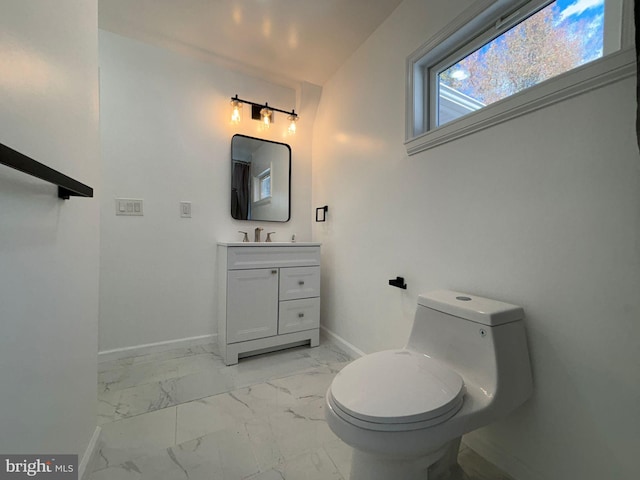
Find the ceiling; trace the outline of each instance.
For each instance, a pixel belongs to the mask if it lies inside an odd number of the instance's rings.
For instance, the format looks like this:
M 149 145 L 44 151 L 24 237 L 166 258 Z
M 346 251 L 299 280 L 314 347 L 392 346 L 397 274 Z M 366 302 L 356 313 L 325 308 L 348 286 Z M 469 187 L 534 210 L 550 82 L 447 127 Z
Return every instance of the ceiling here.
M 210 55 L 269 76 L 283 78 L 297 82 L 302 81 L 322 85 L 338 68 L 392 12 L 402 0 L 99 0 L 99 28 L 149 42 L 175 46 Z

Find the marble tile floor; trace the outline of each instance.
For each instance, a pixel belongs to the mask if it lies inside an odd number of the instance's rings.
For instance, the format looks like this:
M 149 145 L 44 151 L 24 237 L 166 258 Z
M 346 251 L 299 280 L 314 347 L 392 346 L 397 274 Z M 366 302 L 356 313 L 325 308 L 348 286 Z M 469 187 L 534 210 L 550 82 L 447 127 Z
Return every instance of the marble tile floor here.
M 336 373 L 352 359 L 336 345 L 326 340 L 317 348 L 302 347 L 241 359 L 238 365 L 226 367 L 212 345 L 180 349 L 101 363 L 99 367 L 99 421 L 102 427 L 102 443 L 89 480 L 311 480 L 348 479 L 351 449 L 333 434 L 324 421 L 324 394 Z M 460 468 L 453 474 L 452 480 L 511 480 L 508 476 L 463 445 L 459 455 Z

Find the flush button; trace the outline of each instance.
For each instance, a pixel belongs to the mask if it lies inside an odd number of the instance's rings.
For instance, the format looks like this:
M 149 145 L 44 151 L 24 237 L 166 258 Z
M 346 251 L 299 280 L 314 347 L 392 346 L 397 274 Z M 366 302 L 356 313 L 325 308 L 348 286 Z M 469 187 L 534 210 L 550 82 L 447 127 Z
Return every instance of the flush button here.
M 464 296 L 457 296 L 456 299 L 460 301 L 471 301 L 472 299 L 470 297 Z

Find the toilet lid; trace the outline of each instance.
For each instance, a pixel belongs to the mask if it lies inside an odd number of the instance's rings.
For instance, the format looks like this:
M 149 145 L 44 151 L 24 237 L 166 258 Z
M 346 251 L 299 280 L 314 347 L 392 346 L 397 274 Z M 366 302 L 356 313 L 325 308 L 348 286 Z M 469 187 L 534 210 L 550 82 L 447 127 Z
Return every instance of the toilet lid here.
M 406 350 L 388 350 L 364 356 L 343 368 L 335 377 L 331 386 L 331 395 L 336 405 L 346 413 L 363 421 L 378 423 L 404 423 L 421 422 L 439 417 L 460 406 L 463 393 L 463 380 L 457 373 L 423 354 Z

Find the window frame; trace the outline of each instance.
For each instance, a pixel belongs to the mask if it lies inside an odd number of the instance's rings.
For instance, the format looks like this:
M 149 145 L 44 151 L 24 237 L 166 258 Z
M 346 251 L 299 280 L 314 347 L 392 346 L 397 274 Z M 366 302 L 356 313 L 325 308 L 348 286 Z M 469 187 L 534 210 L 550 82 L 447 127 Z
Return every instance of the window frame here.
M 273 178 L 271 174 L 272 168 L 271 163 L 270 166 L 257 175 L 253 177 L 253 205 L 259 206 L 271 203 L 272 196 L 271 191 L 272 193 L 273 183 L 272 185 Z M 268 177 L 270 184 L 270 194 L 267 196 L 262 196 L 262 187 L 263 183 Z
M 409 56 L 407 62 L 406 116 L 405 143 L 408 155 L 412 155 L 492 126 L 574 96 L 628 77 L 635 74 L 635 51 L 633 47 L 633 1 L 623 0 L 618 48 L 612 53 L 606 53 L 612 49 L 605 44 L 602 57 L 586 64 L 582 65 L 438 127 L 430 128 L 435 120 L 431 106 L 438 91 L 429 86 L 438 72 L 438 68 L 456 58 L 463 58 L 483 44 L 500 35 L 521 21 L 550 4 L 552 0 L 483 0 L 475 3 Z M 605 32 L 605 43 L 611 41 Z

